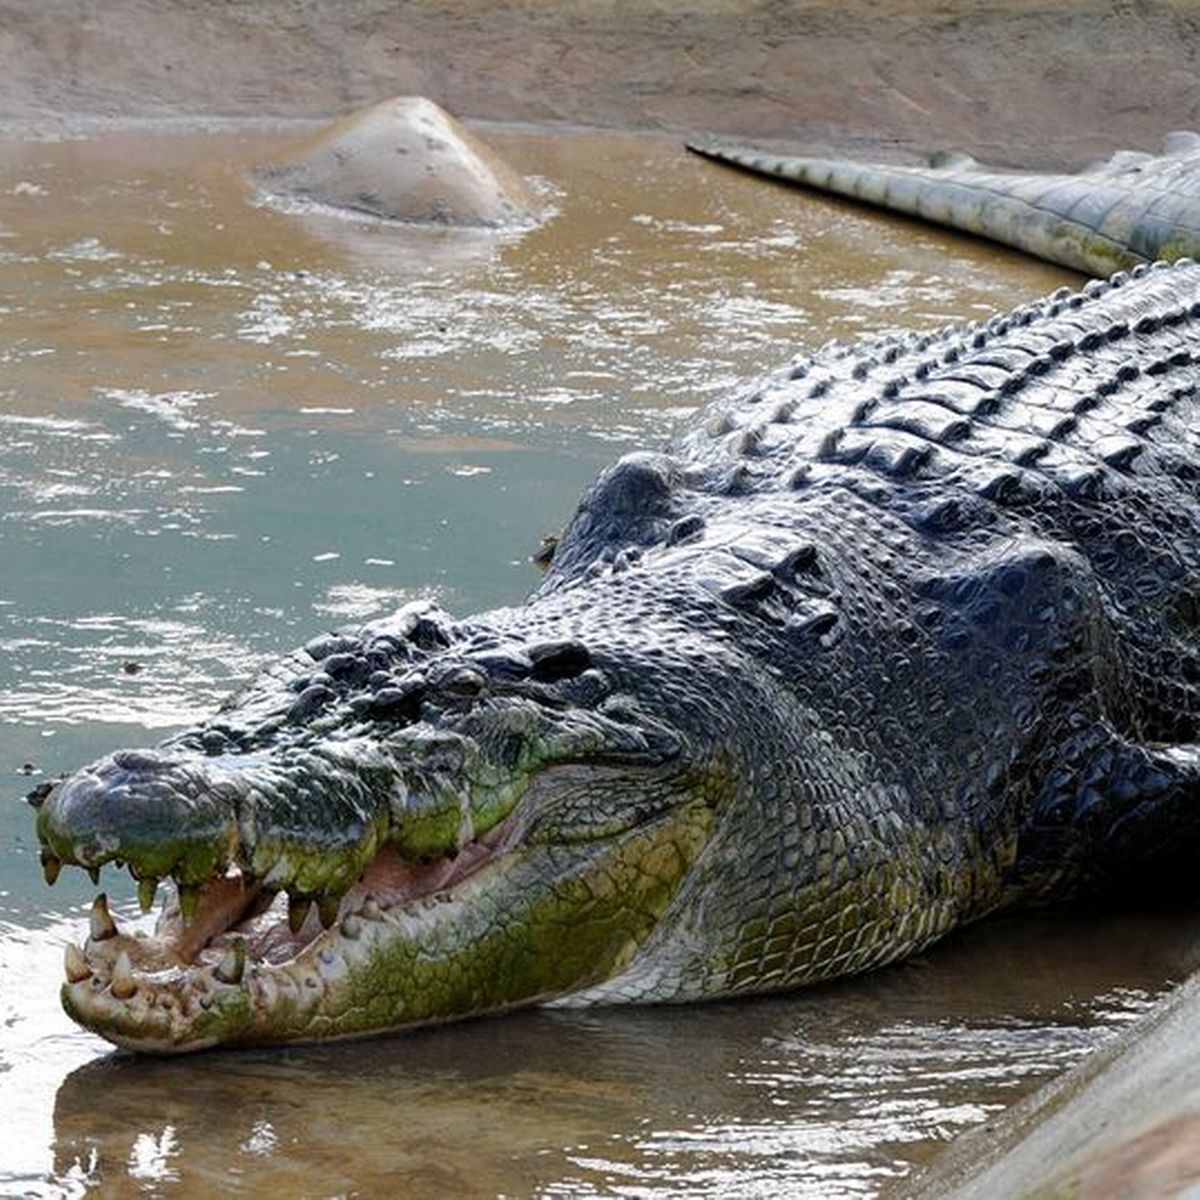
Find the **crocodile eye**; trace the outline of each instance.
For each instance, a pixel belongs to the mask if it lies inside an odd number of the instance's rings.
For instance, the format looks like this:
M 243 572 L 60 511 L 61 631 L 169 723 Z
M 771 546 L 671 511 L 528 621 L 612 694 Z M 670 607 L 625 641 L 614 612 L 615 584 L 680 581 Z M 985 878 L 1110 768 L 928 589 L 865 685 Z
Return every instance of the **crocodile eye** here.
M 540 682 L 551 682 L 577 675 L 590 665 L 591 660 L 589 651 L 583 643 L 575 640 L 542 643 L 529 648 L 528 655 L 533 664 L 533 677 Z
M 484 691 L 486 684 L 485 676 L 480 672 L 473 669 L 464 667 L 455 671 L 443 679 L 438 681 L 438 688 L 443 694 L 455 697 L 470 698 L 480 695 Z

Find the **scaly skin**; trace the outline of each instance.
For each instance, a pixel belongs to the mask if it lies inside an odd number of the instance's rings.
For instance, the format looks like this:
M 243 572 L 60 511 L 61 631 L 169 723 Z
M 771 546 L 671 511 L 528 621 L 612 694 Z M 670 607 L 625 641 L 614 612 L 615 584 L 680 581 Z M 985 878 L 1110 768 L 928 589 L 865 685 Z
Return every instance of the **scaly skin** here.
M 666 453 L 629 455 L 599 476 L 562 537 L 544 583 L 525 605 L 454 621 L 431 607 L 411 606 L 385 622 L 322 639 L 278 665 L 208 722 L 150 751 L 121 751 L 35 795 L 45 870 L 123 862 L 141 879 L 144 901 L 168 874 L 178 886 L 151 939 L 118 932 L 100 898 L 86 946 L 69 948 L 63 1002 L 76 1020 L 119 1044 L 152 1051 L 360 1035 L 541 1002 L 675 1001 L 785 989 L 891 961 L 1006 903 L 1074 893 L 1195 850 L 1200 810 L 1200 600 L 1199 267 L 1189 263 L 1140 270 L 969 328 L 826 349 L 705 410 Z
M 688 144 L 693 152 L 749 171 L 835 193 L 994 240 L 1082 272 L 1102 276 L 1149 261 L 1200 255 L 1200 134 L 1179 132 L 1168 135 L 1161 157 L 1125 150 L 1077 175 L 1008 172 L 984 166 L 963 154 L 937 155 L 928 166 L 870 164 L 838 159 L 780 155 L 752 148 L 711 143 Z

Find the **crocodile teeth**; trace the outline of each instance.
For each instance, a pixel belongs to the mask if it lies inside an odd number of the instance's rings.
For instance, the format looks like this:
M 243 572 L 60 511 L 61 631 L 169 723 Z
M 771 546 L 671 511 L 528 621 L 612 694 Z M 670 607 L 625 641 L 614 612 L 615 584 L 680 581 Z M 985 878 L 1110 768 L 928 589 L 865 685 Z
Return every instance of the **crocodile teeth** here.
M 340 896 L 326 895 L 320 898 L 318 902 L 318 915 L 323 928 L 328 929 L 332 927 L 337 920 L 340 906 Z
M 308 898 L 289 895 L 288 906 L 288 924 L 292 933 L 297 934 L 305 923 L 312 906 L 312 901 Z
M 108 909 L 106 893 L 100 893 L 95 899 L 92 906 L 90 917 L 90 935 L 93 941 L 100 942 L 111 938 L 117 934 L 117 926 Z
M 64 965 L 66 977 L 69 983 L 77 983 L 90 977 L 92 973 L 80 948 L 73 943 L 68 943 L 65 948 L 64 959 Z
M 200 889 L 194 885 L 178 885 L 180 911 L 185 924 L 192 924 L 195 920 L 199 910 L 200 896 Z
M 122 950 L 119 954 L 114 965 L 110 987 L 112 995 L 120 1000 L 126 1000 L 132 997 L 136 992 L 137 988 L 130 959 L 126 951 Z
M 363 917 L 369 920 L 379 920 L 383 915 L 379 903 L 373 895 L 368 895 L 364 900 L 360 910 Z
M 40 859 L 46 884 L 53 886 L 59 875 L 61 867 L 61 860 L 48 851 L 42 850 Z
M 241 982 L 244 973 L 246 962 L 246 953 L 245 940 L 238 937 L 226 951 L 213 973 L 215 978 L 226 984 L 235 985 Z
M 99 884 L 100 876 L 100 866 L 93 866 L 86 869 L 94 886 Z
M 149 912 L 153 906 L 157 892 L 158 880 L 152 876 L 148 876 L 138 881 L 138 900 L 140 909 L 144 913 Z
M 343 918 L 340 928 L 343 936 L 348 939 L 354 940 L 360 937 L 364 928 L 363 918 L 353 913 L 349 913 Z

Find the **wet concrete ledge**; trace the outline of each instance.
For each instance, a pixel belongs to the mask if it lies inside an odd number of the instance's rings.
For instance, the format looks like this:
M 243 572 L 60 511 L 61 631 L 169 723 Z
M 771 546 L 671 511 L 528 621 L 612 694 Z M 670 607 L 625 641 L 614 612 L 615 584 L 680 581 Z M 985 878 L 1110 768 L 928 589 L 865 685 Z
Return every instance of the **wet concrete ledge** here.
M 1194 1046 L 1200 1024 L 1200 977 L 1197 973 L 1104 1048 L 1012 1108 L 952 1142 L 927 1171 L 906 1182 L 905 1194 L 929 1200 L 995 1200 L 1121 1197 L 1125 1200 L 1166 1200 L 1171 1197 L 1200 1194 L 1200 1058 Z
M 596 126 L 697 130 L 846 147 L 967 148 L 996 163 L 1075 166 L 1119 146 L 1155 149 L 1165 129 L 1200 125 L 1200 92 L 1194 85 L 1200 46 L 1200 8 L 1184 0 L 872 0 L 566 0 L 552 4 L 536 0 L 230 0 L 202 4 L 176 0 L 0 0 L 0 121 L 53 122 L 80 116 L 113 118 L 183 116 L 329 117 L 394 94 L 427 95 L 460 116 L 526 122 L 570 122 Z

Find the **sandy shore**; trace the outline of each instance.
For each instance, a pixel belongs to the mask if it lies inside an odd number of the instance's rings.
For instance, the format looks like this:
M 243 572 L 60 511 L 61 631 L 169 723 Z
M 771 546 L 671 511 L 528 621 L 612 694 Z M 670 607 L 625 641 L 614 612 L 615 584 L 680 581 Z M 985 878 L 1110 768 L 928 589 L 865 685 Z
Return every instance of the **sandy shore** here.
M 1195 84 L 1200 35 L 1200 5 L 1118 0 L 700 0 L 563 0 L 410 0 L 231 0 L 203 5 L 174 0 L 0 0 L 0 121 L 54 123 L 66 119 L 189 116 L 324 117 L 394 94 L 425 94 L 463 117 L 676 130 L 701 130 L 802 143 L 918 150 L 958 146 L 990 159 L 1020 165 L 1079 164 L 1116 146 L 1156 147 L 1164 130 L 1200 125 L 1200 93 Z

